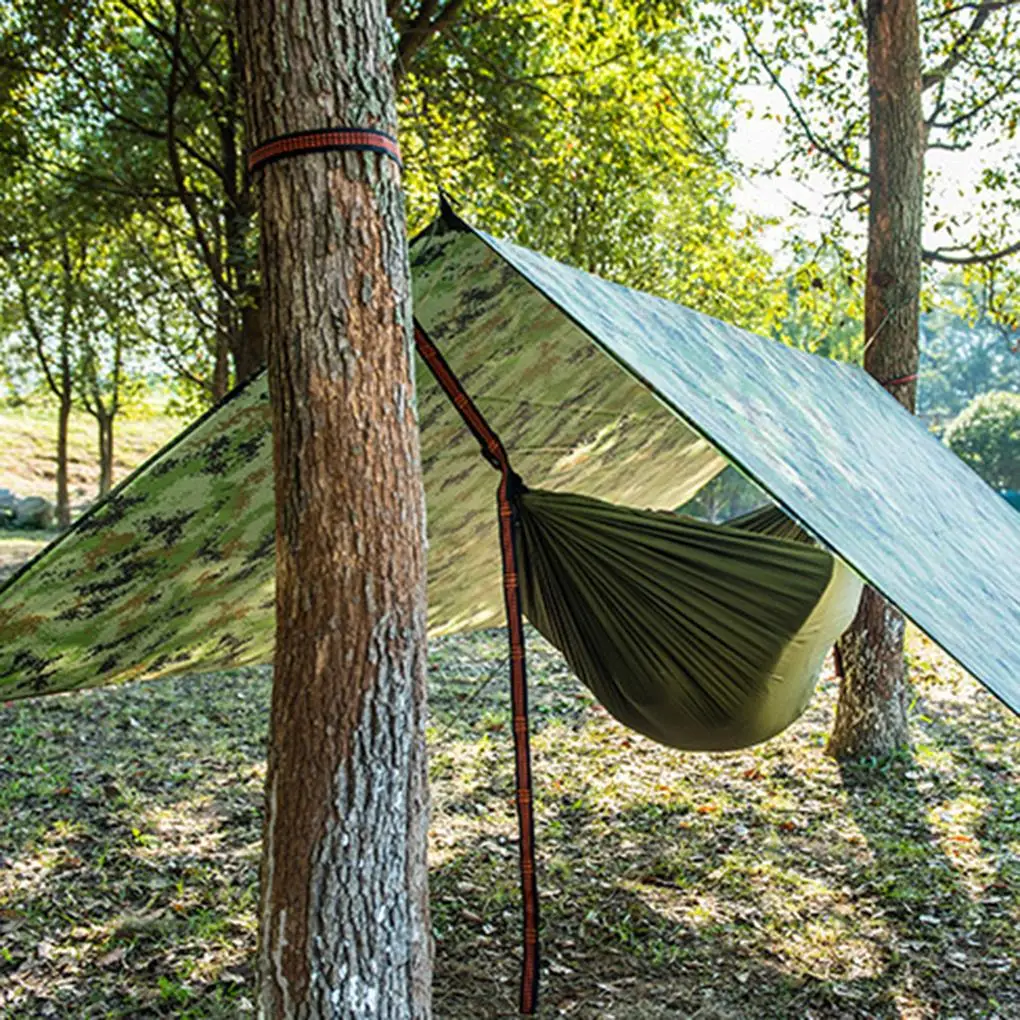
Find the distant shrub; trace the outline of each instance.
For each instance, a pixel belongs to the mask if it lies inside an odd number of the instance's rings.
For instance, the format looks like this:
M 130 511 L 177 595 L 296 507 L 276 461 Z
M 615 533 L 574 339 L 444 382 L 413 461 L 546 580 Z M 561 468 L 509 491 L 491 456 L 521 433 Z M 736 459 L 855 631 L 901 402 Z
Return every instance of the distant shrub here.
M 948 446 L 989 484 L 1000 491 L 1020 489 L 1020 394 L 1005 392 L 994 392 L 977 396 L 946 428 L 945 439 Z

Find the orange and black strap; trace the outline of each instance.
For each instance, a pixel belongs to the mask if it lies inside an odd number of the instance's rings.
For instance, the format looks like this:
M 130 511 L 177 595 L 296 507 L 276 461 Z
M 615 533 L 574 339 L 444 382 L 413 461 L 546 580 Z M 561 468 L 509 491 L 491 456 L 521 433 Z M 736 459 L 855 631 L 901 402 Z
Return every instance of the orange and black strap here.
M 415 321 L 415 342 L 418 351 L 480 445 L 484 456 L 502 475 L 497 494 L 505 608 L 508 622 L 513 729 L 516 781 L 515 797 L 519 830 L 520 869 L 523 907 L 523 957 L 520 992 L 520 1013 L 532 1015 L 537 1007 L 539 967 L 539 909 L 537 888 L 528 713 L 525 642 L 520 596 L 516 544 L 515 501 L 523 486 L 510 464 L 505 448 L 421 326 Z
M 402 167 L 401 155 L 397 139 L 389 134 L 372 128 L 352 127 L 336 127 L 290 133 L 270 139 L 256 146 L 248 155 L 247 164 L 250 174 L 268 164 L 290 156 L 329 151 L 358 151 L 375 152 L 388 157 Z
M 886 380 L 879 380 L 880 385 L 888 389 L 888 388 L 905 385 L 918 379 L 918 374 L 917 372 L 899 377 Z

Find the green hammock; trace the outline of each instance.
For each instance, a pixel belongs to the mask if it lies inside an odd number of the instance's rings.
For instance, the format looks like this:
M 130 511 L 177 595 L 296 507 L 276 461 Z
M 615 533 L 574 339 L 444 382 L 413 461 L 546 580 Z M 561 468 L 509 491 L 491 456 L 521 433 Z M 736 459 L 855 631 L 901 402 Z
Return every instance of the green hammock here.
M 683 749 L 709 751 L 743 748 L 768 739 L 789 725 L 807 706 L 827 650 L 852 618 L 862 587 L 856 576 L 776 507 L 762 508 L 723 526 L 665 511 L 631 509 L 583 495 L 527 488 L 511 465 L 506 446 L 419 322 L 415 322 L 415 347 L 489 463 L 501 473 L 497 506 L 508 639 L 524 937 L 519 1012 L 531 1016 L 537 1004 L 539 963 L 539 896 L 537 888 L 523 614 L 561 651 L 577 675 L 617 720 L 659 742 Z
M 812 544 L 805 532 L 779 509 L 770 506 L 720 526 L 665 512 L 620 507 L 590 497 L 524 489 L 516 498 L 522 605 L 529 620 L 566 658 L 572 669 L 617 720 L 661 743 L 688 750 L 715 751 L 742 748 L 771 738 L 799 717 L 808 704 L 826 653 L 854 616 L 862 582 L 839 559 Z

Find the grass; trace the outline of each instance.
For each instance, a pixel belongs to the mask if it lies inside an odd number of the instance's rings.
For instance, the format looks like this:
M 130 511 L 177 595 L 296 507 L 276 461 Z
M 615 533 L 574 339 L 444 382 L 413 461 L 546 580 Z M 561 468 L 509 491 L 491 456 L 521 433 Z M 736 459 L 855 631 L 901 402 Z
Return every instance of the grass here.
M 58 531 L 11 531 L 0 529 L 0 584 L 24 562 L 36 554 L 57 535 Z
M 15 408 L 0 403 L 0 435 L 4 436 L 0 449 L 0 488 L 11 489 L 18 497 L 41 496 L 55 502 L 56 430 L 56 409 L 39 403 L 28 403 Z M 165 444 L 186 426 L 182 420 L 162 413 L 120 417 L 115 423 L 114 482 L 119 481 L 136 466 Z M 69 487 L 72 506 L 80 507 L 96 498 L 99 470 L 97 437 L 94 419 L 82 412 L 74 411 L 71 417 L 69 432 Z
M 913 752 L 890 762 L 842 770 L 822 753 L 835 695 L 829 675 L 804 719 L 766 746 L 728 755 L 688 755 L 664 749 L 622 729 L 591 701 L 550 647 L 534 640 L 531 655 L 544 960 L 542 1016 L 610 1020 L 821 1018 L 1020 1018 L 1020 795 L 1020 725 L 924 639 L 913 636 Z M 267 670 L 254 669 L 55 697 L 6 707 L 0 720 L 0 1016 L 11 1018 L 233 1018 L 253 1015 L 253 974 L 262 786 L 270 678 Z M 499 633 L 438 641 L 431 652 L 432 920 L 436 943 L 436 1018 L 476 1020 L 514 1015 L 519 926 L 510 738 Z

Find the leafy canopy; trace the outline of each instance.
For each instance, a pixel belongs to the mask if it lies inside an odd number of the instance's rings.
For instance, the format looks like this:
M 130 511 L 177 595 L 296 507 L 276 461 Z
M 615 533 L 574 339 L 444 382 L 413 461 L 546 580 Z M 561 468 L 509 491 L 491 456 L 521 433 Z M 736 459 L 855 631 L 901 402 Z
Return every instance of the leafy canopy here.
M 464 215 L 486 229 L 514 239 L 584 269 L 762 331 L 770 331 L 785 297 L 757 235 L 766 220 L 739 213 L 734 203 L 735 177 L 726 164 L 726 146 L 732 123 L 731 81 L 712 62 L 699 59 L 691 49 L 692 25 L 670 4 L 631 2 L 573 3 L 527 0 L 512 4 L 481 0 L 419 59 L 404 78 L 402 108 L 411 222 L 420 228 L 434 214 L 436 187 L 446 188 Z
M 946 432 L 945 440 L 948 446 L 977 472 L 985 481 L 998 490 L 1020 490 L 1020 393 L 996 392 L 980 395 L 951 423 Z

